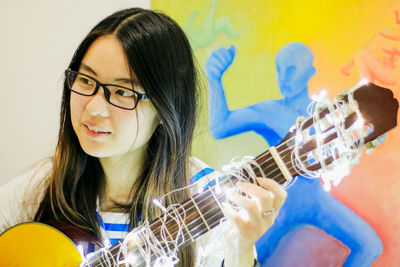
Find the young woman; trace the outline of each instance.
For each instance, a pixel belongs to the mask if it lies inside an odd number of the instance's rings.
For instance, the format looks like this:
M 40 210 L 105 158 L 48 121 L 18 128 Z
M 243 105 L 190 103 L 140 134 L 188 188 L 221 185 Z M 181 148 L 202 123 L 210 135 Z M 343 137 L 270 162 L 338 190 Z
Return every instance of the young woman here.
M 94 27 L 78 47 L 66 71 L 61 110 L 59 138 L 54 157 L 40 162 L 34 169 L 0 188 L 0 232 L 18 223 L 35 220 L 56 225 L 64 224 L 73 226 L 106 240 L 118 239 L 141 223 L 158 217 L 161 211 L 151 202 L 154 198 L 159 199 L 167 193 L 186 186 L 192 176 L 204 168 L 204 164 L 189 155 L 196 115 L 197 78 L 191 48 L 183 32 L 175 22 L 164 14 L 136 8 L 115 12 Z M 233 242 L 227 242 L 226 251 L 234 251 L 233 255 L 225 257 L 225 266 L 254 266 L 253 247 L 255 242 L 272 224 L 286 196 L 285 192 L 274 180 L 258 178 L 260 186 L 244 182 L 238 185 L 249 197 L 234 194 L 229 197 L 231 201 L 247 211 L 247 218 L 243 218 L 237 210 L 224 205 L 224 214 L 232 220 L 237 229 Z M 195 253 L 192 245 L 179 252 L 179 266 L 194 266 Z M 182 190 L 164 197 L 164 206 L 182 202 L 193 193 L 188 190 Z M 127 224 L 126 229 L 120 229 L 118 238 L 110 237 L 104 227 L 105 223 Z

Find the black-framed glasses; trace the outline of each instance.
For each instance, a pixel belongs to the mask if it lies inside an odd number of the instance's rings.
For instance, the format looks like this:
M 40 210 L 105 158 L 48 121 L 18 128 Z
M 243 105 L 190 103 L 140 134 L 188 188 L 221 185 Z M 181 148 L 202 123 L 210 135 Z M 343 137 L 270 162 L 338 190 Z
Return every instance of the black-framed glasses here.
M 117 107 L 124 109 L 131 110 L 135 109 L 140 100 L 149 99 L 146 95 L 135 91 L 135 90 L 121 86 L 113 84 L 105 84 L 100 82 L 94 78 L 88 75 L 68 69 L 65 72 L 67 84 L 69 89 L 74 92 L 81 95 L 86 96 L 90 96 L 95 95 L 98 91 L 101 86 L 104 92 L 105 97 L 108 103 Z

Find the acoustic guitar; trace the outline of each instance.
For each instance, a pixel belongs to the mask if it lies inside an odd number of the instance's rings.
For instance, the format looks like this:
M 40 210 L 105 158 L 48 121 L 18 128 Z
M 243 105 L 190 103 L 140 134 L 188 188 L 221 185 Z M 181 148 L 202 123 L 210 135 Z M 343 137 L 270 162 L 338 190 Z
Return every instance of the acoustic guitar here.
M 162 216 L 148 223 L 146 227 L 135 229 L 124 239 L 108 248 L 102 248 L 83 259 L 76 245 L 83 240 L 99 246 L 99 241 L 84 232 L 70 231 L 73 227 L 61 226 L 57 229 L 41 223 L 23 223 L 10 228 L 0 236 L 0 266 L 57 266 L 120 266 L 129 262 L 132 266 L 152 266 L 160 260 L 160 252 L 173 258 L 176 251 L 187 246 L 203 235 L 219 225 L 223 215 L 219 205 L 226 199 L 225 188 L 234 187 L 237 178 L 234 173 L 221 177 L 214 183 L 174 208 L 167 208 Z M 398 102 L 390 90 L 368 82 L 336 98 L 339 104 L 315 110 L 312 117 L 305 119 L 290 130 L 289 134 L 276 146 L 258 156 L 248 167 L 237 170 L 246 178 L 256 175 L 269 177 L 282 184 L 299 175 L 320 170 L 327 170 L 342 160 L 351 161 L 352 150 L 368 147 L 378 138 L 397 125 Z M 343 142 L 344 146 L 332 146 L 327 150 L 321 149 L 335 142 Z

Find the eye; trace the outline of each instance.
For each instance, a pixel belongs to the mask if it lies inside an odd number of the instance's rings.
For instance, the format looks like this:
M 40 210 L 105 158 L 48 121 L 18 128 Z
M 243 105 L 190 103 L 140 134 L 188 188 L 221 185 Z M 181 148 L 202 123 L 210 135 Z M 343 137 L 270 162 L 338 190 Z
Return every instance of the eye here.
M 286 74 L 288 78 L 291 77 L 295 74 L 296 70 L 296 66 L 288 66 L 286 69 Z
M 93 83 L 91 80 L 83 76 L 80 76 L 79 78 L 79 82 L 82 84 L 88 85 L 92 85 Z
M 135 94 L 133 92 L 127 89 L 124 89 L 120 88 L 116 90 L 115 93 L 115 94 L 126 97 L 131 97 Z
M 80 74 L 77 78 L 77 85 L 83 89 L 92 89 L 96 86 L 95 81 L 85 76 L 81 75 Z

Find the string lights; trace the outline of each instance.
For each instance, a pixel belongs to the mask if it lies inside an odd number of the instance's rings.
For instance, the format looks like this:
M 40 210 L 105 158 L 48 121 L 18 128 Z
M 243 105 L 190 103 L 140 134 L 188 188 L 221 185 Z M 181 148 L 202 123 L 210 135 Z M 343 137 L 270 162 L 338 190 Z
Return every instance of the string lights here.
M 305 177 L 312 178 L 321 178 L 324 183 L 324 190 L 329 191 L 332 186 L 337 186 L 344 177 L 349 174 L 352 167 L 359 162 L 359 158 L 362 153 L 363 145 L 363 139 L 367 134 L 364 128 L 364 122 L 356 101 L 355 101 L 352 93 L 367 81 L 363 80 L 358 84 L 347 92 L 347 101 L 342 97 L 336 98 L 332 101 L 326 98 L 326 90 L 319 95 L 312 96 L 313 101 L 308 108 L 308 113 L 313 117 L 313 127 L 304 128 L 306 120 L 298 120 L 296 123 L 296 141 L 292 156 L 292 163 L 299 173 L 305 173 Z M 316 148 L 306 154 L 306 161 L 300 151 L 302 147 L 312 140 L 316 141 Z M 355 120 L 350 126 L 346 125 L 346 118 L 355 113 Z M 309 165 L 318 164 L 321 166 L 316 170 L 310 170 Z M 331 141 L 328 137 L 336 135 Z M 325 114 L 325 110 L 329 112 Z

